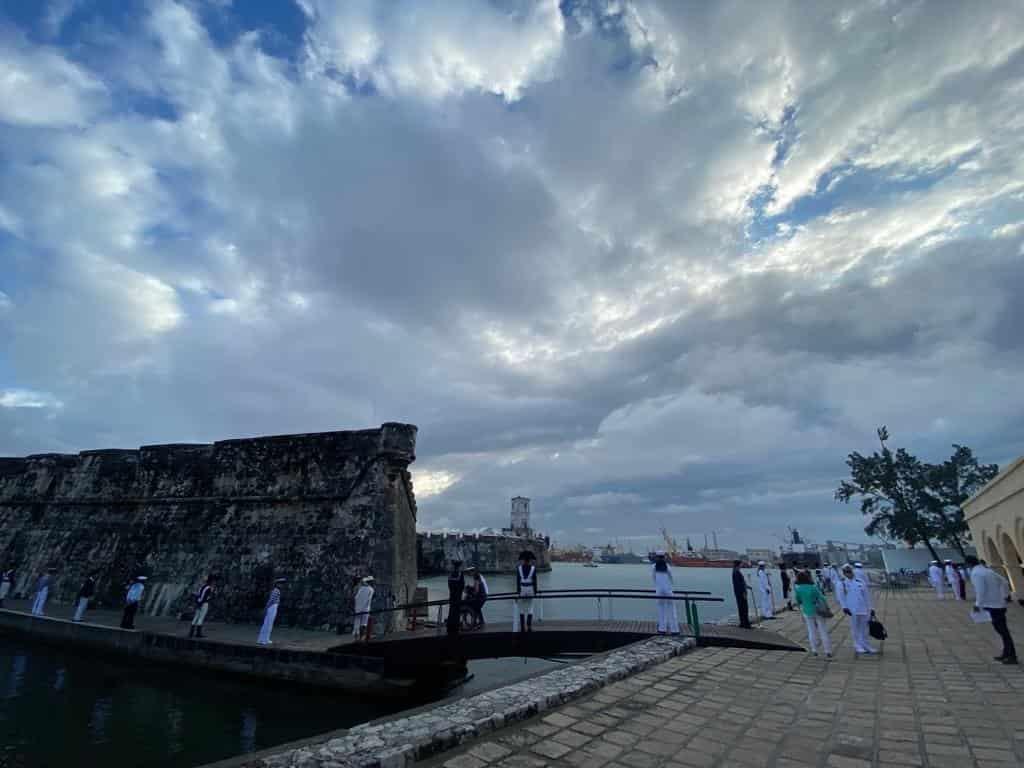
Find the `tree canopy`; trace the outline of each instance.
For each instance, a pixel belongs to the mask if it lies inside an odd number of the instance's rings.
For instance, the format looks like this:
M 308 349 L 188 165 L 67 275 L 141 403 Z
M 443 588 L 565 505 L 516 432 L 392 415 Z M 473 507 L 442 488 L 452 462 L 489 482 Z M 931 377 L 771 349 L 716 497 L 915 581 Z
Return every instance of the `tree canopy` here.
M 887 444 L 889 433 L 883 425 L 877 431 L 881 449 L 868 456 L 855 452 L 849 454 L 846 462 L 851 474 L 850 479 L 842 481 L 835 493 L 835 500 L 845 503 L 859 497 L 861 513 L 870 518 L 864 530 L 868 534 L 903 540 L 909 545 L 924 544 L 937 560 L 938 556 L 932 544 L 933 539 L 958 549 L 965 556 L 963 543 L 970 535 L 960 506 L 999 472 L 997 464 L 979 464 L 971 449 L 965 446 L 954 445 L 951 457 L 940 464 L 932 464 L 922 461 L 901 447 L 893 451 Z

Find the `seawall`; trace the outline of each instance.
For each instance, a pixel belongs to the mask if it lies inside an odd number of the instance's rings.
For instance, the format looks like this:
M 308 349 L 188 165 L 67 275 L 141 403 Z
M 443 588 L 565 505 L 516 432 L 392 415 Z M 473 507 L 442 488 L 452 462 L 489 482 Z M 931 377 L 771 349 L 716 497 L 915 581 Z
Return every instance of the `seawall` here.
M 416 426 L 388 423 L 374 429 L 227 440 L 210 444 L 153 445 L 134 450 L 106 450 L 0 459 L 0 561 L 16 568 L 13 595 L 30 595 L 41 572 L 54 567 L 51 601 L 70 602 L 89 570 L 99 570 L 97 605 L 120 606 L 127 583 L 140 571 L 149 577 L 141 613 L 170 616 L 191 610 L 192 598 L 208 573 L 216 574 L 219 583 L 209 617 L 237 621 L 258 621 L 274 578 L 288 578 L 287 599 L 282 602 L 279 624 L 325 628 L 346 620 L 357 578 L 371 573 L 378 580 L 374 608 L 410 601 L 416 584 L 415 500 L 408 466 L 415 458 Z

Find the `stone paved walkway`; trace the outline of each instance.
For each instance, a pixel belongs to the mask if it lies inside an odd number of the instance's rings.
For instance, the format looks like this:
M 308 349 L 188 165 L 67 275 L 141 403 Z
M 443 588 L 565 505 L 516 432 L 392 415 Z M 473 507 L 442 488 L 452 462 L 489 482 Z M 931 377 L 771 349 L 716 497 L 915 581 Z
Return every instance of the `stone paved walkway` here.
M 676 658 L 548 714 L 428 761 L 426 768 L 542 768 L 547 765 L 595 768 L 674 768 L 724 766 L 740 768 L 884 768 L 902 766 L 957 768 L 1024 765 L 1024 668 L 996 664 L 997 638 L 990 625 L 974 625 L 968 618 L 968 603 L 935 600 L 930 592 L 916 591 L 876 595 L 878 614 L 890 633 L 880 656 L 854 658 L 846 621 L 837 616 L 832 633 L 837 658 L 831 661 L 800 653 L 707 648 Z M 806 643 L 802 620 L 797 614 L 783 613 L 780 620 L 766 623 L 770 628 Z M 1024 608 L 1013 605 L 1009 625 L 1019 643 L 1024 643 Z

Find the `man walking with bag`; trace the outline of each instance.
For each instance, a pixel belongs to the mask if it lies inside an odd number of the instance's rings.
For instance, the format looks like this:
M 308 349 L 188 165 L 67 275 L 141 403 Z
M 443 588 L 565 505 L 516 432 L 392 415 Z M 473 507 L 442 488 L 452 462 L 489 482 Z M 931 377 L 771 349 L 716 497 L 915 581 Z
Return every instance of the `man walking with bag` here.
M 971 612 L 987 611 L 991 617 L 993 628 L 1003 641 L 1003 652 L 994 659 L 1010 666 L 1019 664 L 1013 640 L 1007 625 L 1006 615 L 1010 594 L 1007 580 L 993 571 L 985 565 L 981 565 L 975 556 L 968 556 L 966 560 L 975 594 L 975 605 Z

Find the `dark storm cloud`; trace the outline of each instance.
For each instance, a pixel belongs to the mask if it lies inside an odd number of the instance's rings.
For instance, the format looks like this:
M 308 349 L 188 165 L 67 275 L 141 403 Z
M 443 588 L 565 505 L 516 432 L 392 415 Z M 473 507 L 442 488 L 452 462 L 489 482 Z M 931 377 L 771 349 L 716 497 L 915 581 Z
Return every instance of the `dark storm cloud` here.
M 678 537 L 719 530 L 724 544 L 767 545 L 790 523 L 818 538 L 857 537 L 863 521 L 830 500 L 849 450 L 871 450 L 875 426 L 886 422 L 899 442 L 934 460 L 963 441 L 993 462 L 1022 453 L 1020 302 L 1024 281 L 1024 148 L 1016 127 L 1024 51 L 1020 5 L 1008 3 L 924 13 L 916 4 L 750 6 L 661 3 L 501 4 L 420 3 L 415 25 L 402 5 L 304 3 L 305 36 L 282 55 L 257 33 L 213 36 L 188 4 L 159 0 L 109 25 L 134 32 L 115 51 L 107 40 L 73 39 L 72 49 L 18 39 L 0 50 L 0 65 L 20 76 L 0 81 L 0 260 L 11 267 L 0 273 L 0 452 L 18 453 L 358 427 L 393 419 L 420 425 L 416 481 L 424 527 L 504 525 L 510 495 L 530 495 L 539 524 L 566 542 L 655 535 L 662 522 Z

